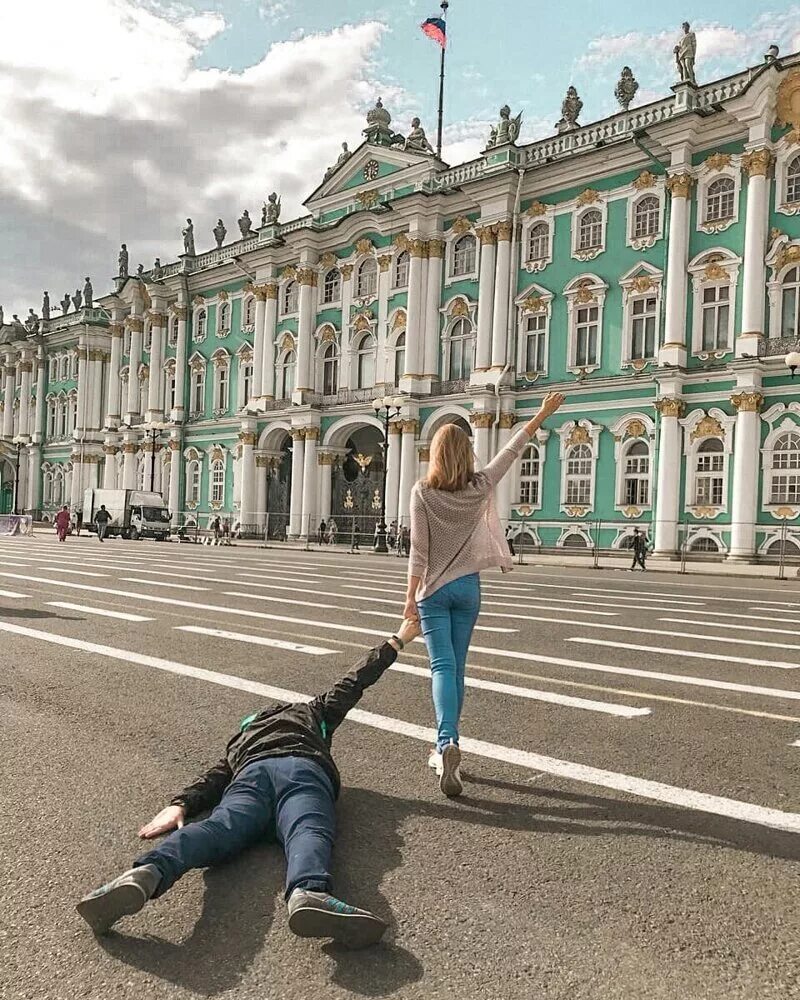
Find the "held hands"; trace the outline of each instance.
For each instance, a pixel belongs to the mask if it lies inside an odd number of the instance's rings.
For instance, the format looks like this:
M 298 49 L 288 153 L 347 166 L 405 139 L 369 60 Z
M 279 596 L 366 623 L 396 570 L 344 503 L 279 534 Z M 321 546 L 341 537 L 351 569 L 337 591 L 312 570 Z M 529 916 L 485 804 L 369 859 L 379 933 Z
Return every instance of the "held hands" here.
M 185 816 L 183 806 L 171 805 L 162 810 L 147 824 L 141 828 L 138 835 L 144 839 L 152 839 L 160 835 L 183 827 Z
M 539 412 L 543 419 L 552 415 L 562 406 L 565 400 L 564 394 L 559 392 L 550 392 L 544 398 L 541 403 Z
M 396 634 L 403 643 L 408 644 L 421 634 L 421 628 L 418 618 L 411 618 L 406 616 Z M 415 606 L 415 614 L 416 612 L 416 604 Z

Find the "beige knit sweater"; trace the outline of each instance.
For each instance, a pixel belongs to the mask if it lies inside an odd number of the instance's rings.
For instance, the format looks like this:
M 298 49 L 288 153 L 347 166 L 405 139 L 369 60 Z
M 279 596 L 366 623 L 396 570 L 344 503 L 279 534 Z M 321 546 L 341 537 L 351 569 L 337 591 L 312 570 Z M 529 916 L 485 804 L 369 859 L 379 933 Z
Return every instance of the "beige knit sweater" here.
M 420 578 L 415 600 L 420 601 L 454 579 L 491 567 L 500 567 L 505 571 L 512 569 L 512 560 L 494 502 L 494 489 L 530 441 L 530 437 L 523 427 L 485 468 L 476 474 L 465 489 L 453 492 L 431 488 L 420 481 L 414 486 L 411 496 L 411 547 L 408 576 Z

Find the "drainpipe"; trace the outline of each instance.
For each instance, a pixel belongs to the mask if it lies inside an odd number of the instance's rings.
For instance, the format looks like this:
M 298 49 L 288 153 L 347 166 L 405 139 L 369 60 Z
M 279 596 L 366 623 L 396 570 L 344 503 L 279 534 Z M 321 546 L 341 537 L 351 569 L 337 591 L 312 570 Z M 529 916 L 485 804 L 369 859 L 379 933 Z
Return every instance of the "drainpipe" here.
M 512 236 L 510 256 L 510 266 L 508 295 L 509 299 L 506 338 L 506 363 L 494 387 L 496 398 L 495 429 L 495 453 L 497 442 L 501 402 L 499 394 L 499 389 L 503 379 L 513 364 L 512 341 L 515 319 L 515 295 L 517 266 L 516 261 L 518 238 L 517 234 L 518 230 L 520 200 L 522 183 L 526 172 L 526 168 L 517 168 L 518 180 L 512 216 Z

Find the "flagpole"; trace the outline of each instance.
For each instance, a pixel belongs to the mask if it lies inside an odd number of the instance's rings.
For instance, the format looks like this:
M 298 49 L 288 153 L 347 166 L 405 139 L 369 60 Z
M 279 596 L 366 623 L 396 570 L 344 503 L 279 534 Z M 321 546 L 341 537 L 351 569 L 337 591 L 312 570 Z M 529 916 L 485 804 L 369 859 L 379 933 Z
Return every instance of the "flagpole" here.
M 438 115 L 437 146 L 437 158 L 441 159 L 442 149 L 443 116 L 444 96 L 445 66 L 445 54 L 446 44 L 442 46 L 440 65 L 440 75 L 439 92 Z M 442 0 L 441 5 L 443 20 L 446 20 L 446 16 L 449 5 L 448 0 Z

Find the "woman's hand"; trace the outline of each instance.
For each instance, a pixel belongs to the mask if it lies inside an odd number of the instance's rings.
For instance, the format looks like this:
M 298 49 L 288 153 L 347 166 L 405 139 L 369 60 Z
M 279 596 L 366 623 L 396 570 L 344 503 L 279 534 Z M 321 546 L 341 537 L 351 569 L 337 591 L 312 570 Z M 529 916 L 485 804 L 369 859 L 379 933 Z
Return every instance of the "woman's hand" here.
M 565 395 L 560 392 L 550 392 L 544 398 L 541 403 L 539 412 L 543 419 L 552 415 L 562 406 L 565 400 Z
M 412 595 L 407 597 L 403 612 L 403 618 L 406 620 L 410 620 L 418 622 L 419 618 L 419 614 L 416 602 Z
M 171 805 L 162 810 L 147 824 L 141 828 L 138 835 L 144 839 L 151 839 L 175 829 L 184 827 L 185 811 L 183 807 L 175 805 Z

